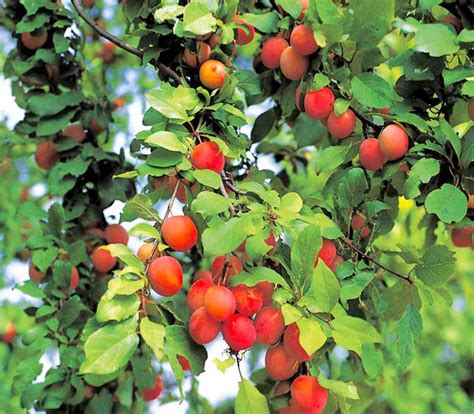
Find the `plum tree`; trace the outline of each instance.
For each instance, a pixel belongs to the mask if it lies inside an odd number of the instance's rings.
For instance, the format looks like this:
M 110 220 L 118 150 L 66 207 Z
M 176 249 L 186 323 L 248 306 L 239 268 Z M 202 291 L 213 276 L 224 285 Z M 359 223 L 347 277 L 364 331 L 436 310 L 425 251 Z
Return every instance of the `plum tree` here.
M 145 402 L 149 402 L 154 400 L 158 398 L 161 394 L 163 390 L 163 384 L 162 377 L 158 375 L 157 377 L 156 375 L 154 386 L 149 388 L 144 388 L 142 393 L 142 397 Z
M 207 291 L 213 284 L 209 279 L 199 279 L 194 282 L 190 288 L 187 295 L 187 303 L 188 309 L 192 312 L 201 307 L 205 305 L 205 300 L 204 302 L 205 295 Z
M 269 69 L 276 69 L 280 67 L 280 60 L 283 50 L 289 46 L 287 41 L 281 36 L 275 36 L 271 37 L 264 42 L 262 46 L 261 56 L 262 62 L 265 67 Z
M 324 409 L 327 403 L 328 397 L 328 390 L 320 386 L 317 378 L 307 375 L 300 375 L 291 383 L 291 394 L 293 402 L 305 412 L 312 413 L 321 413 Z
M 305 96 L 304 101 L 304 105 L 305 113 L 312 118 L 319 120 L 323 119 L 328 117 L 333 110 L 334 106 L 334 95 L 332 91 L 328 87 L 324 87 L 318 90 L 308 91 Z
M 339 115 L 336 115 L 335 112 L 331 112 L 327 120 L 327 128 L 332 137 L 339 139 L 344 139 L 351 135 L 354 131 L 356 123 L 356 118 L 354 112 L 350 109 L 348 109 Z
M 385 156 L 382 152 L 380 147 L 379 140 L 375 138 L 368 138 L 363 141 L 359 149 L 359 159 L 362 166 L 368 170 L 372 171 L 376 171 L 380 169 L 384 165 L 385 161 Z
M 256 340 L 256 333 L 253 321 L 246 316 L 241 314 L 234 314 L 224 321 L 221 330 L 224 339 L 233 351 L 239 351 L 251 348 L 254 344 Z
M 226 74 L 225 65 L 221 62 L 215 59 L 211 59 L 204 62 L 201 66 L 199 70 L 199 77 L 202 84 L 205 87 L 212 90 L 221 88 L 224 84 L 226 79 Z
M 195 169 L 209 169 L 219 174 L 221 173 L 224 167 L 225 163 L 225 158 L 219 147 L 216 143 L 209 141 L 197 145 L 191 152 L 191 160 Z
M 183 272 L 180 263 L 174 258 L 170 256 L 162 256 L 152 261 L 148 269 L 147 276 L 152 289 L 157 293 L 162 296 L 168 297 L 173 296 L 179 292 L 183 283 Z
M 220 285 L 214 285 L 209 287 L 205 295 L 204 300 L 205 306 L 207 313 L 217 321 L 223 321 L 229 318 L 235 312 L 236 308 L 236 301 L 234 296 L 230 289 Z
M 171 248 L 177 251 L 185 251 L 191 249 L 196 243 L 198 239 L 198 231 L 193 221 L 188 216 L 172 216 L 164 220 L 161 227 L 161 234 L 166 244 Z
M 104 232 L 105 238 L 109 244 L 121 243 L 122 244 L 127 245 L 129 240 L 129 236 L 127 231 L 124 227 L 119 224 L 111 224 L 106 227 Z
M 296 373 L 300 365 L 297 359 L 291 356 L 286 350 L 282 343 L 269 348 L 268 349 L 265 355 L 265 366 L 268 376 L 275 381 L 280 381 L 289 379 Z
M 300 331 L 297 324 L 294 322 L 287 326 L 284 334 L 283 341 L 285 349 L 289 355 L 300 362 L 304 362 L 308 361 L 312 358 L 314 354 L 310 355 L 305 351 L 301 344 L 299 339 Z
M 251 287 L 242 284 L 236 286 L 231 289 L 236 301 L 236 310 L 241 314 L 247 316 L 251 316 L 255 314 L 262 308 L 263 300 L 263 295 L 261 290 L 257 286 Z
M 263 345 L 274 345 L 281 337 L 285 328 L 284 316 L 278 308 L 268 306 L 261 309 L 257 314 L 255 318 L 256 340 Z
M 307 71 L 309 67 L 309 59 L 296 51 L 294 47 L 289 46 L 283 50 L 280 57 L 280 67 L 283 74 L 287 79 L 292 80 L 300 80 L 304 75 Z
M 310 55 L 316 52 L 319 48 L 319 47 L 314 37 L 313 31 L 307 27 L 303 24 L 297 26 L 292 30 L 290 38 L 290 43 L 293 48 L 300 54 L 305 56 Z
M 379 144 L 381 152 L 383 153 L 386 159 L 390 160 L 394 160 L 398 159 L 402 157 L 406 154 L 408 150 L 409 142 L 408 136 L 404 128 L 399 125 L 395 124 L 391 124 L 383 129 L 379 136 Z
M 113 256 L 111 254 L 108 250 L 103 249 L 102 246 L 94 249 L 92 253 L 92 262 L 93 266 L 98 272 L 102 273 L 106 273 L 110 271 L 117 263 L 117 259 Z
M 210 316 L 207 312 L 205 307 L 200 307 L 193 312 L 190 318 L 189 323 L 188 330 L 190 335 L 194 342 L 198 344 L 203 345 L 211 342 L 216 338 L 220 331 L 220 323 L 214 318 Z
M 59 160 L 59 153 L 58 155 L 56 144 L 50 141 L 42 141 L 38 146 L 35 155 L 35 160 L 38 166 L 43 169 L 48 170 L 52 168 Z

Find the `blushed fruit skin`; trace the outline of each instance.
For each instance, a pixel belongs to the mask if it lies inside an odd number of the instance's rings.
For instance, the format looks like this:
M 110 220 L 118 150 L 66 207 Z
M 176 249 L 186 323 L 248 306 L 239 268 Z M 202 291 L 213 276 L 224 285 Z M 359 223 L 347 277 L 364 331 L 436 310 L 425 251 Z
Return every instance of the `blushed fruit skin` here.
M 142 397 L 145 402 L 149 402 L 154 400 L 158 398 L 161 394 L 163 389 L 163 382 L 161 376 L 157 376 L 155 380 L 155 382 L 154 387 L 150 388 L 144 388 L 143 390 Z
M 470 194 L 468 200 L 468 209 L 474 209 L 474 194 Z
M 281 381 L 286 380 L 292 377 L 297 371 L 299 366 L 299 362 L 294 358 L 290 356 L 283 345 L 284 344 L 280 344 L 273 347 L 268 348 L 265 357 L 265 365 L 267 373 L 271 379 L 277 381 Z
M 196 281 L 204 279 L 209 281 L 212 282 L 213 278 L 211 271 L 206 269 L 199 269 L 194 275 L 193 280 Z
M 225 163 L 225 158 L 219 147 L 216 143 L 209 141 L 197 145 L 191 152 L 191 161 L 195 169 L 209 169 L 219 174 L 221 173 L 224 167 Z
M 100 125 L 96 119 L 92 119 L 91 123 L 90 121 L 89 129 L 95 137 L 96 136 L 100 135 L 104 130 L 105 132 L 105 128 L 104 128 Z
M 80 143 L 86 138 L 86 134 L 84 129 L 79 125 L 71 125 L 63 129 L 62 134 L 64 136 L 69 137 L 73 139 L 77 142 Z
M 236 286 L 231 289 L 236 301 L 236 310 L 241 314 L 247 316 L 251 316 L 255 314 L 262 308 L 263 300 L 263 295 L 261 291 L 255 286 L 251 287 L 242 284 Z
M 298 86 L 295 93 L 295 105 L 299 112 L 300 111 L 301 113 L 301 99 L 302 89 L 301 85 L 298 85 Z M 303 110 L 304 108 L 304 102 L 303 104 Z
M 48 170 L 52 168 L 59 160 L 59 155 L 57 151 L 56 144 L 52 142 L 48 141 L 44 141 L 39 144 L 36 151 L 35 156 L 35 160 L 38 166 L 43 169 Z
M 125 228 L 119 224 L 108 225 L 105 229 L 105 237 L 108 243 L 111 244 L 121 243 L 122 244 L 127 245 L 129 240 L 129 235 Z
M 205 307 L 201 307 L 193 312 L 190 318 L 189 323 L 189 333 L 194 342 L 198 344 L 203 345 L 209 343 L 215 339 L 219 333 L 220 329 L 220 323 L 218 322 L 207 313 Z
M 236 301 L 234 296 L 232 292 L 227 288 L 223 286 L 219 285 L 215 285 L 208 288 L 204 298 L 205 308 L 209 315 L 217 321 L 223 321 L 229 318 L 235 312 L 236 308 Z
M 256 340 L 256 331 L 252 320 L 241 314 L 233 314 L 223 324 L 221 331 L 225 340 L 232 350 L 239 351 L 251 348 L 254 344 Z
M 145 263 L 152 253 L 154 249 L 154 243 L 150 242 L 149 243 L 145 243 L 141 245 L 137 252 L 137 257 Z M 155 249 L 155 250 L 152 257 L 151 258 L 152 261 L 160 256 L 158 249 Z
M 468 103 L 468 114 L 470 119 L 473 120 L 474 120 L 474 98 L 471 98 Z
M 263 345 L 272 345 L 276 343 L 283 334 L 285 327 L 284 318 L 280 310 L 274 307 L 263 307 L 257 314 L 255 319 L 256 341 Z
M 21 41 L 24 46 L 28 49 L 32 50 L 36 50 L 42 47 L 46 42 L 48 38 L 48 36 L 47 32 L 35 36 L 28 32 L 25 32 L 21 34 Z
M 336 256 L 336 257 L 329 267 L 331 270 L 331 271 L 335 272 L 339 264 L 343 262 L 344 260 L 344 258 L 340 256 Z
M 368 138 L 363 141 L 359 149 L 359 156 L 360 164 L 366 169 L 372 171 L 376 171 L 380 169 L 384 165 L 385 161 L 385 157 L 380 148 L 379 141 L 375 138 Z
M 474 233 L 474 225 L 469 227 L 459 228 L 453 228 L 451 235 L 451 238 L 454 246 L 461 248 L 470 248 L 468 247 L 474 248 L 474 243 L 472 237 Z
M 7 344 L 9 344 L 13 341 L 16 336 L 16 328 L 13 322 L 10 321 L 7 325 L 4 332 L 0 337 L 1 341 Z
M 235 255 L 230 255 L 226 263 L 226 256 L 220 256 L 215 259 L 211 265 L 211 270 L 214 280 L 224 277 L 224 279 L 240 273 L 243 269 L 242 263 Z
M 189 360 L 185 357 L 181 355 L 178 355 L 177 358 L 178 362 L 183 370 L 184 371 L 190 371 L 191 367 L 190 366 Z
M 94 267 L 98 272 L 102 273 L 106 273 L 110 271 L 115 266 L 117 262 L 116 258 L 112 256 L 110 252 L 99 247 L 97 247 L 92 254 L 92 262 Z
M 182 286 L 183 282 L 183 272 L 180 263 L 175 258 L 168 256 L 163 256 L 152 261 L 149 267 L 147 274 L 148 279 L 153 290 L 160 295 L 166 297 L 173 296 L 178 293 Z
M 212 53 L 210 45 L 202 41 L 196 41 L 196 53 L 188 48 L 185 48 L 183 55 L 183 59 L 187 65 L 193 68 L 197 68 L 197 66 L 201 64 L 210 59 L 211 53 Z
M 174 250 L 179 251 L 185 251 L 191 249 L 196 243 L 198 239 L 198 231 L 193 221 L 188 216 L 172 216 L 174 217 L 169 217 L 162 222 L 161 233 L 164 240 L 167 245 Z
M 289 46 L 287 41 L 280 36 L 274 36 L 265 41 L 262 47 L 261 56 L 262 62 L 265 67 L 269 69 L 276 69 L 280 67 L 280 60 L 283 50 Z
M 305 56 L 310 55 L 316 52 L 319 48 L 318 44 L 314 38 L 313 31 L 304 25 L 302 24 L 297 26 L 292 30 L 290 38 L 290 43 L 295 49 L 299 53 Z
M 306 412 L 317 414 L 323 411 L 327 403 L 328 397 L 328 392 L 326 388 L 321 387 L 317 379 L 317 378 L 307 375 L 300 375 L 292 382 L 291 389 L 292 403 Z
M 299 338 L 300 330 L 295 322 L 289 325 L 288 325 L 285 331 L 283 341 L 285 349 L 290 356 L 294 358 L 300 362 L 305 362 L 311 359 L 313 355 L 309 355 L 300 344 Z
M 273 283 L 266 281 L 261 281 L 263 282 L 259 282 L 256 286 L 262 293 L 262 303 L 264 307 L 266 306 L 270 306 L 272 303 L 272 297 L 274 289 L 274 287 Z
M 46 274 L 42 272 L 38 270 L 37 270 L 33 263 L 34 262 L 30 262 L 29 269 L 29 276 L 31 280 L 36 280 L 34 281 L 40 282 L 44 279 L 45 275 Z
M 354 214 L 351 220 L 351 225 L 352 229 L 356 232 L 360 232 L 360 236 L 362 239 L 368 237 L 370 233 L 370 229 L 366 224 L 365 226 L 366 221 L 364 217 L 358 213 L 357 213 L 355 214 Z
M 210 59 L 203 63 L 200 68 L 199 73 L 199 77 L 201 82 L 203 86 L 211 90 L 220 88 L 224 85 L 226 77 L 225 66 L 222 62 L 212 59 Z
M 248 28 L 249 32 L 247 33 L 244 29 L 240 28 L 237 28 L 237 33 L 236 44 L 239 45 L 245 45 L 251 42 L 254 38 L 255 34 L 255 30 L 254 26 L 247 23 L 242 20 L 237 18 L 238 19 L 234 19 L 235 24 L 244 25 Z
M 309 66 L 309 61 L 308 57 L 304 56 L 299 53 L 291 46 L 285 48 L 281 54 L 280 61 L 280 67 L 283 74 L 287 79 L 292 80 L 301 80 L 308 70 Z
M 380 150 L 388 160 L 394 160 L 398 159 L 402 157 L 406 154 L 408 150 L 409 142 L 408 136 L 404 128 L 399 125 L 395 124 L 391 124 L 384 128 L 381 132 L 379 136 L 379 140 Z
M 334 95 L 330 88 L 324 86 L 322 89 L 315 91 L 310 91 L 306 93 L 304 101 L 304 106 L 306 114 L 312 118 L 317 120 L 321 120 L 328 117 L 334 108 Z
M 307 9 L 309 5 L 309 0 L 299 0 L 302 6 L 302 10 L 299 16 L 299 20 L 302 20 L 304 17 Z
M 327 128 L 332 137 L 339 139 L 344 139 L 350 136 L 354 131 L 356 123 L 356 118 L 354 112 L 350 109 L 348 109 L 340 115 L 336 115 L 335 112 L 331 112 L 327 120 Z
M 336 244 L 331 240 L 323 238 L 322 242 L 322 246 L 316 258 L 315 263 L 315 268 L 319 259 L 321 259 L 328 267 L 333 262 L 335 258 L 337 253 L 336 248 Z
M 74 265 L 71 270 L 70 280 L 69 287 L 71 290 L 75 290 L 77 287 L 79 283 L 79 274 L 78 270 Z
M 187 305 L 190 311 L 193 312 L 200 307 L 204 306 L 204 301 L 205 295 L 207 291 L 213 284 L 210 280 L 206 279 L 200 279 L 193 283 L 188 292 L 187 297 Z

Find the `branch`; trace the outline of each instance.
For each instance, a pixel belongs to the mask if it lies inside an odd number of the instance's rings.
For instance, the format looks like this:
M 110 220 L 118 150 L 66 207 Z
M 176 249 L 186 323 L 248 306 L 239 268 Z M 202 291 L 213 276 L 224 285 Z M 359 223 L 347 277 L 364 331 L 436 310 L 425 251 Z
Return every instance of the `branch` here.
M 345 244 L 351 249 L 358 253 L 366 259 L 389 273 L 402 279 L 408 282 L 413 285 L 414 281 L 412 280 L 407 276 L 401 274 L 390 269 L 378 262 L 374 259 L 363 252 L 352 244 L 349 240 L 345 238 L 341 238 L 344 244 Z
M 228 199 L 230 198 L 228 194 L 224 185 L 224 184 L 223 180 L 220 185 L 220 191 L 223 196 Z M 236 212 L 234 207 L 231 203 L 229 206 L 229 210 L 230 210 L 232 216 L 236 216 Z
M 87 14 L 80 4 L 80 0 L 72 0 L 73 5 L 79 15 L 86 23 L 90 25 L 93 30 L 100 35 L 124 50 L 138 57 L 143 60 L 144 54 L 141 50 L 129 45 L 112 34 L 98 26 L 94 20 Z M 178 74 L 169 67 L 161 63 L 155 59 L 150 62 L 156 67 L 161 70 L 167 74 L 174 79 L 177 83 L 181 83 L 181 80 Z

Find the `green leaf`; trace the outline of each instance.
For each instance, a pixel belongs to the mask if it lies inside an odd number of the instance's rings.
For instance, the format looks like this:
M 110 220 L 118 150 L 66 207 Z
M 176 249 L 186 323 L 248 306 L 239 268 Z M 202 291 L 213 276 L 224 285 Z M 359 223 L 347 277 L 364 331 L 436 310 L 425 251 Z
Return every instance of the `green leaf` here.
M 77 107 L 84 99 L 84 95 L 79 92 L 65 92 L 59 95 L 53 94 L 44 94 L 32 96 L 28 101 L 28 109 L 32 112 L 41 117 L 45 116 L 54 115 L 62 111 L 68 107 Z
M 317 306 L 324 312 L 330 312 L 338 302 L 340 293 L 340 285 L 335 275 L 322 260 L 318 260 L 317 266 L 313 271 L 311 286 L 311 295 L 314 299 Z
M 358 100 L 362 104 L 368 107 L 381 108 L 393 106 L 393 87 L 386 81 L 382 78 L 374 74 L 364 73 L 353 78 L 351 82 L 354 98 Z
M 359 396 L 357 391 L 357 387 L 351 382 L 346 382 L 335 380 L 329 379 L 322 374 L 318 375 L 318 381 L 321 386 L 336 394 L 341 396 L 347 398 L 358 400 Z
M 415 33 L 415 49 L 418 51 L 427 53 L 431 56 L 436 57 L 448 55 L 455 53 L 459 50 L 459 45 L 455 34 L 444 24 L 429 23 L 431 24 L 423 24 L 419 26 Z
M 151 106 L 157 111 L 168 118 L 184 121 L 190 121 L 192 118 L 188 116 L 187 111 L 195 111 L 200 109 L 200 102 L 195 90 L 181 86 L 173 88 L 168 84 L 162 84 L 162 89 L 156 90 L 147 94 L 146 97 Z
M 108 288 L 107 293 L 111 295 L 111 296 L 116 295 L 131 295 L 143 288 L 145 283 L 143 279 L 135 280 L 130 280 L 123 277 L 115 277 L 108 282 Z
M 283 195 L 280 201 L 280 205 L 279 210 L 282 215 L 290 214 L 295 214 L 299 212 L 303 207 L 303 201 L 298 193 L 290 192 Z
M 281 310 L 282 313 L 285 321 L 285 325 L 288 325 L 301 319 L 302 315 L 301 311 L 297 308 L 287 303 L 286 303 L 282 305 Z
M 454 272 L 455 266 L 455 258 L 453 253 L 446 246 L 434 245 L 429 248 L 424 254 L 422 258 L 422 263 L 414 267 L 415 275 L 425 284 L 428 286 L 432 286 L 441 284 L 447 281 Z
M 353 168 L 345 173 L 339 184 L 337 195 L 339 203 L 342 207 L 356 207 L 363 202 L 366 197 L 365 194 L 369 187 L 363 170 L 360 168 Z
M 105 250 L 108 250 L 112 256 L 119 258 L 123 262 L 129 266 L 134 267 L 138 269 L 142 272 L 146 269 L 144 264 L 138 257 L 134 255 L 126 245 L 119 243 L 117 244 L 111 244 L 101 247 Z
M 329 239 L 335 239 L 343 236 L 343 234 L 334 221 L 324 214 L 318 213 L 313 217 L 312 222 L 318 225 L 320 229 L 322 237 Z
M 180 152 L 170 151 L 164 148 L 158 148 L 154 150 L 150 154 L 147 159 L 147 164 L 156 167 L 167 167 L 174 166 L 178 164 L 183 160 L 183 156 Z
M 197 35 L 204 35 L 215 32 L 217 21 L 210 11 L 206 4 L 201 2 L 190 2 L 184 9 L 184 17 L 183 21 L 184 25 L 184 30 Z
M 443 184 L 440 189 L 435 190 L 428 194 L 425 201 L 425 207 L 427 212 L 431 214 L 435 214 L 438 218 L 446 223 L 460 222 L 466 215 L 467 211 L 467 198 L 461 190 L 451 184 Z
M 362 319 L 349 316 L 337 316 L 331 323 L 333 330 L 333 337 L 336 343 L 343 348 L 357 352 L 360 356 L 362 349 L 363 344 L 381 343 L 382 339 L 380 335 L 374 327 L 366 321 Z
M 406 369 L 412 361 L 416 353 L 416 343 L 422 333 L 423 325 L 421 316 L 419 312 L 412 304 L 408 304 L 406 309 L 398 325 L 398 344 L 399 364 L 401 369 Z
M 338 146 L 330 146 L 325 148 L 321 151 L 320 155 L 315 162 L 315 169 L 318 174 L 325 172 L 334 171 L 341 165 L 345 162 L 348 153 L 351 148 L 351 145 L 340 145 Z
M 257 14 L 247 13 L 242 14 L 241 20 L 252 25 L 261 32 L 266 33 L 271 33 L 277 31 L 277 26 L 279 19 L 277 12 L 270 12 L 268 13 L 261 13 Z
M 218 358 L 214 358 L 213 361 L 217 368 L 217 369 L 223 373 L 224 373 L 228 370 L 227 369 L 231 367 L 235 364 L 235 360 L 232 358 L 230 357 L 222 361 Z
M 300 15 L 302 11 L 302 6 L 301 2 L 297 1 L 289 0 L 277 0 L 277 5 L 281 6 L 285 12 L 286 12 L 295 19 L 297 19 Z
M 293 245 L 291 252 L 291 268 L 299 280 L 293 281 L 301 287 L 304 287 L 306 283 L 310 281 L 311 276 L 313 273 L 315 259 L 321 247 L 322 243 L 319 226 L 315 225 L 309 225 L 302 230 L 299 234 Z
M 32 254 L 32 260 L 35 265 L 41 272 L 45 272 L 52 264 L 55 259 L 56 259 L 58 252 L 57 248 L 46 248 L 48 249 L 35 250 Z
M 62 230 L 64 226 L 65 218 L 64 214 L 64 210 L 60 203 L 55 203 L 48 209 L 48 223 L 50 231 L 53 235 L 59 239 L 63 238 L 62 237 Z
M 199 183 L 212 188 L 217 189 L 219 188 L 222 182 L 220 175 L 218 174 L 214 171 L 206 169 L 203 169 L 199 170 L 195 170 L 193 171 L 193 175 L 195 178 Z
M 141 320 L 140 325 L 140 334 L 144 340 L 151 349 L 158 360 L 161 360 L 163 355 L 164 349 L 165 328 L 164 326 L 151 321 L 147 316 Z
M 132 318 L 129 320 L 119 324 L 108 325 L 96 331 L 89 336 L 84 346 L 85 358 L 80 368 L 80 374 L 111 374 L 126 365 L 134 353 L 139 343 L 139 339 L 136 332 L 137 326 L 137 318 Z
M 412 167 L 408 178 L 405 183 L 404 188 L 404 194 L 407 199 L 413 199 L 419 196 L 421 193 L 419 189 L 420 184 L 425 184 L 429 182 L 431 178 L 439 174 L 440 170 L 440 161 L 430 158 L 422 158 L 415 163 Z
M 285 279 L 275 271 L 269 268 L 265 267 L 254 267 L 248 272 L 241 273 L 232 277 L 230 280 L 232 286 L 236 286 L 240 284 L 243 284 L 250 287 L 254 286 L 263 281 L 267 281 L 275 284 L 283 286 L 285 288 L 289 289 L 289 286 Z
M 226 198 L 221 195 L 212 192 L 206 191 L 201 191 L 191 205 L 191 211 L 199 213 L 205 217 L 207 217 L 222 213 L 228 209 L 231 203 L 231 200 Z
M 164 5 L 156 9 L 154 13 L 154 18 L 157 23 L 162 23 L 167 20 L 175 20 L 179 16 L 183 14 L 185 7 L 178 5 L 174 4 L 172 5 Z
M 299 341 L 301 345 L 308 355 L 312 355 L 326 343 L 327 338 L 321 327 L 318 322 L 312 319 L 305 318 L 301 318 L 296 322 L 299 329 Z
M 235 414 L 247 414 L 251 413 L 266 414 L 270 414 L 267 401 L 264 395 L 259 392 L 256 387 L 247 380 L 243 379 L 239 384 L 239 389 L 235 403 Z
M 145 195 L 140 194 L 135 196 L 125 204 L 125 206 L 121 218 L 122 221 L 132 221 L 138 218 L 154 221 L 161 221 L 157 210 L 153 208 L 153 204 L 150 198 Z
M 366 344 L 362 346 L 362 352 L 361 356 L 362 362 L 363 367 L 369 378 L 376 378 L 380 373 L 382 369 L 383 365 L 383 356 L 382 352 L 373 345 Z
M 364 289 L 368 286 L 375 276 L 374 272 L 359 272 L 348 281 L 342 284 L 341 293 L 341 299 L 342 303 L 347 304 L 348 299 L 354 299 L 359 297 Z
M 157 229 L 153 225 L 146 223 L 138 223 L 129 230 L 128 232 L 130 236 L 148 238 L 160 239 L 160 235 Z
M 174 133 L 167 131 L 159 131 L 150 135 L 149 137 L 145 139 L 145 143 L 151 146 L 165 148 L 166 150 L 183 153 L 189 152 L 185 145 Z
M 140 304 L 138 296 L 134 295 L 126 296 L 116 295 L 111 297 L 106 293 L 101 298 L 97 306 L 96 317 L 97 321 L 101 323 L 112 320 L 116 321 L 120 321 L 137 314 Z

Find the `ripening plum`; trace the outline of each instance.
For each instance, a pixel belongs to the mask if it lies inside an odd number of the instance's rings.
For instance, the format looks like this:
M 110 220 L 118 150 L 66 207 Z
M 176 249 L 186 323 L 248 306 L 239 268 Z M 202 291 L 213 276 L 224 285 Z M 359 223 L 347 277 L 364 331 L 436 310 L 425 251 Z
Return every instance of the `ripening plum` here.
M 208 141 L 197 145 L 191 152 L 191 160 L 193 165 L 195 169 L 209 169 L 219 174 L 221 173 L 224 167 L 225 163 L 225 158 L 219 147 L 215 142 Z
M 335 272 L 339 264 L 343 262 L 344 260 L 344 258 L 338 255 L 337 255 L 334 260 L 329 267 L 333 273 L 334 272 Z
M 111 224 L 106 227 L 104 232 L 106 240 L 110 244 L 122 244 L 127 245 L 129 240 L 129 235 L 125 228 L 119 224 Z
M 104 249 L 98 246 L 92 253 L 92 262 L 94 267 L 98 272 L 102 273 L 106 273 L 110 271 L 116 264 L 117 260 L 109 251 Z
M 304 107 L 306 114 L 312 118 L 317 120 L 321 120 L 328 117 L 334 108 L 334 95 L 330 88 L 324 87 L 321 89 L 307 92 L 304 99 Z
M 167 297 L 173 296 L 178 293 L 182 286 L 183 282 L 183 272 L 180 263 L 174 258 L 170 256 L 162 256 L 152 261 L 148 269 L 147 276 L 153 290 L 160 295 Z
M 94 119 L 96 118 L 92 119 L 89 125 L 89 129 L 94 136 L 98 136 L 99 135 L 107 129 L 103 127 L 102 127 L 96 119 Z
M 302 55 L 296 51 L 294 47 L 290 46 L 285 48 L 281 54 L 280 60 L 280 64 L 281 70 L 283 74 L 287 79 L 292 80 L 299 80 L 303 78 L 309 67 L 309 61 L 308 57 Z
M 75 290 L 77 287 L 79 283 L 79 274 L 78 270 L 74 265 L 71 270 L 69 287 L 71 290 Z
M 9 345 L 13 341 L 16 336 L 16 328 L 13 322 L 11 320 L 7 325 L 4 331 L 0 336 L 0 340 L 5 343 Z
M 206 61 L 210 59 L 211 53 L 211 46 L 203 41 L 196 41 L 196 52 L 186 47 L 183 53 L 183 58 L 186 64 L 192 68 L 196 68 L 200 65 Z
M 298 18 L 301 20 L 304 18 L 306 11 L 309 5 L 309 0 L 299 0 L 302 6 L 302 10 Z
M 149 259 L 150 262 L 155 259 L 159 257 L 160 255 L 158 248 L 155 248 L 154 243 L 150 242 L 149 243 L 145 243 L 141 245 L 137 252 L 137 257 L 144 262 L 145 262 Z
M 251 348 L 254 344 L 256 339 L 256 331 L 252 320 L 246 316 L 239 314 L 233 314 L 223 324 L 221 329 L 224 339 L 233 351 L 239 351 Z
M 248 30 L 246 31 L 245 29 L 238 27 L 237 30 L 236 28 L 237 32 L 236 44 L 241 45 L 245 45 L 251 42 L 254 38 L 255 34 L 255 30 L 254 26 L 245 22 L 238 17 L 240 16 L 235 16 L 234 21 L 237 24 L 246 26 Z
M 208 280 L 212 282 L 213 278 L 211 271 L 206 269 L 201 269 L 196 272 L 195 273 L 193 279 L 195 281 L 202 280 L 200 279 Z
M 45 276 L 45 273 L 38 270 L 35 266 L 31 260 L 29 267 L 29 276 L 31 280 L 34 280 L 41 283 Z
M 328 390 L 320 386 L 320 385 L 316 377 L 305 375 L 300 375 L 292 382 L 291 389 L 292 402 L 306 412 L 317 414 L 322 412 L 327 404 L 328 396 Z
M 189 323 L 189 333 L 192 339 L 198 344 L 203 345 L 209 343 L 215 339 L 219 333 L 220 329 L 220 323 L 208 314 L 205 307 L 201 307 L 193 312 L 190 318 Z
M 261 281 L 263 282 L 259 282 L 256 286 L 262 293 L 262 302 L 263 306 L 270 306 L 272 303 L 272 299 L 274 288 L 274 284 L 270 282 L 266 281 Z
M 84 128 L 83 129 L 81 125 L 70 125 L 62 130 L 62 135 L 73 139 L 77 142 L 80 143 L 86 138 L 86 134 Z
M 302 88 L 300 83 L 297 88 L 295 94 L 295 105 L 299 112 L 300 111 L 301 113 L 301 107 L 302 101 L 301 103 Z M 304 103 L 302 104 L 304 105 Z M 304 108 L 304 106 L 302 107 Z
M 316 268 L 316 266 L 318 261 L 320 258 L 328 267 L 333 262 L 336 256 L 336 244 L 331 240 L 323 238 L 322 243 L 322 245 L 320 251 L 319 251 L 314 264 Z
M 110 64 L 114 62 L 116 58 L 116 48 L 117 46 L 113 43 L 109 41 L 106 41 L 102 46 L 102 51 L 100 52 L 100 56 L 105 64 Z
M 193 283 L 188 292 L 187 297 L 187 305 L 190 311 L 193 312 L 197 309 L 205 305 L 204 299 L 207 291 L 213 284 L 210 280 L 206 279 L 199 279 Z
M 287 41 L 283 37 L 279 36 L 274 36 L 265 41 L 262 47 L 261 56 L 262 62 L 265 67 L 269 69 L 276 69 L 280 67 L 280 60 L 283 50 L 289 46 Z
M 161 376 L 158 375 L 155 379 L 155 383 L 153 387 L 149 388 L 144 388 L 143 390 L 142 397 L 145 402 L 149 402 L 154 400 L 158 398 L 161 394 L 163 390 L 163 382 Z
M 184 371 L 190 371 L 190 369 L 191 369 L 189 360 L 185 357 L 181 355 L 178 355 L 177 358 L 178 362 L 183 370 Z
M 335 112 L 331 112 L 327 120 L 327 128 L 332 137 L 339 139 L 344 139 L 350 136 L 354 131 L 356 123 L 356 118 L 354 112 L 350 109 L 348 109 L 340 115 L 336 115 Z
M 46 42 L 48 38 L 48 33 L 46 32 L 41 33 L 36 35 L 34 35 L 28 32 L 25 32 L 21 33 L 21 41 L 24 46 L 28 49 L 32 50 L 36 50 L 42 47 Z
M 212 59 L 211 59 L 204 62 L 201 66 L 199 72 L 199 77 L 202 84 L 205 87 L 212 90 L 221 88 L 224 84 L 226 79 L 226 75 L 225 66 L 222 62 Z
M 214 285 L 209 287 L 205 295 L 204 300 L 206 310 L 211 317 L 218 321 L 223 321 L 227 319 L 235 312 L 236 308 L 236 301 L 234 296 L 230 289 L 220 285 Z
M 455 228 L 452 229 L 451 238 L 454 246 L 462 248 L 467 247 L 474 247 L 473 235 L 474 233 L 474 226 L 469 226 L 471 227 Z
M 359 149 L 359 156 L 360 164 L 366 169 L 371 171 L 375 171 L 381 169 L 385 162 L 385 157 L 380 148 L 379 140 L 372 138 L 368 138 L 363 141 Z
M 191 249 L 196 243 L 198 239 L 198 231 L 193 221 L 188 216 L 173 216 L 165 219 L 162 224 L 161 229 L 161 233 L 164 240 L 167 245 L 174 250 L 179 251 L 185 251 Z
M 59 160 L 59 155 L 57 151 L 56 144 L 50 141 L 44 141 L 39 144 L 36 151 L 35 156 L 35 160 L 38 166 L 43 169 L 48 170 L 52 168 Z
M 474 194 L 470 194 L 468 200 L 468 209 L 474 209 Z
M 297 26 L 292 30 L 290 38 L 290 43 L 298 53 L 305 56 L 310 55 L 317 51 L 319 47 L 314 37 L 314 32 L 303 24 Z
M 292 357 L 296 359 L 300 362 L 305 362 L 311 359 L 314 355 L 309 355 L 304 349 L 301 344 L 299 340 L 300 330 L 295 322 L 287 326 L 284 335 L 283 341 L 285 349 Z
M 263 295 L 261 291 L 257 286 L 251 287 L 241 284 L 236 286 L 231 289 L 236 301 L 236 310 L 241 314 L 247 316 L 251 316 L 258 312 L 262 308 L 263 300 Z
M 222 278 L 228 278 L 232 276 L 240 273 L 243 269 L 243 265 L 241 261 L 237 257 L 233 255 L 229 255 L 226 261 L 226 256 L 220 256 L 215 259 L 211 265 L 211 269 L 212 275 L 215 280 Z
M 370 229 L 366 224 L 366 220 L 361 214 L 357 213 L 355 214 L 354 214 L 351 220 L 351 225 L 352 229 L 356 232 L 360 232 L 360 236 L 362 239 L 368 237 L 370 233 Z
M 268 348 L 265 357 L 265 365 L 268 376 L 275 381 L 279 381 L 286 380 L 292 377 L 297 371 L 299 366 L 299 362 L 294 358 L 288 354 L 288 353 L 282 343 L 278 345 L 273 347 Z
M 285 328 L 284 316 L 278 308 L 268 306 L 261 309 L 257 314 L 255 320 L 256 338 L 259 343 L 263 345 L 273 345 L 279 340 L 283 333 Z
M 381 152 L 383 153 L 386 159 L 390 160 L 394 160 L 398 159 L 402 157 L 406 154 L 408 150 L 409 142 L 408 136 L 404 128 L 397 124 L 391 124 L 384 128 L 381 132 L 379 136 L 379 143 Z

